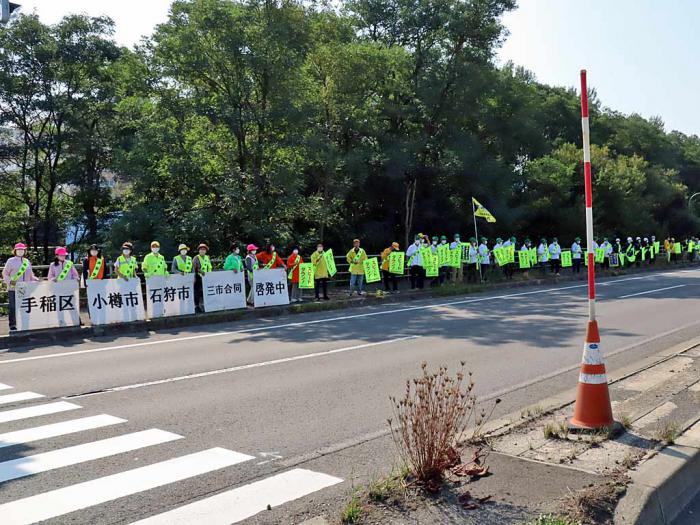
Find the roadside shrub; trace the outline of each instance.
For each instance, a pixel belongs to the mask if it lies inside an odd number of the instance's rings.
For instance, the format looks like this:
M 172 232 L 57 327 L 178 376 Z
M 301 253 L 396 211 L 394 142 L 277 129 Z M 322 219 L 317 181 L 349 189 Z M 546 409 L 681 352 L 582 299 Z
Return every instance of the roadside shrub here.
M 405 393 L 402 399 L 390 398 L 393 406 L 394 418 L 388 420 L 394 442 L 401 458 L 410 468 L 417 481 L 430 490 L 437 490 L 444 478 L 444 473 L 460 464 L 462 450 L 482 438 L 483 427 L 500 401 L 496 400 L 489 413 L 477 408 L 477 399 L 473 392 L 475 385 L 471 372 L 464 372 L 464 361 L 454 377 L 449 374 L 447 367 L 441 366 L 437 372 L 429 372 L 425 362 L 421 364 L 422 375 L 415 379 L 406 381 Z M 484 475 L 487 469 L 479 468 L 475 470 Z

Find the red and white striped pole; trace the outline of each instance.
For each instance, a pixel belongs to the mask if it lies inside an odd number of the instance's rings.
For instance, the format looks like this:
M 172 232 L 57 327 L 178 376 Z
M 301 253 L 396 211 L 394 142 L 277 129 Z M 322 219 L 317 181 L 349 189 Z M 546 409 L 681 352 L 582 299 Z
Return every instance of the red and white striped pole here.
M 592 179 L 589 128 L 589 119 L 586 71 L 581 70 L 581 104 L 584 166 L 586 233 L 587 246 L 588 302 L 589 316 L 579 378 L 574 414 L 569 423 L 573 429 L 597 429 L 612 426 L 614 423 L 609 395 L 605 366 L 600 345 L 600 340 L 595 309 L 595 256 L 593 245 Z

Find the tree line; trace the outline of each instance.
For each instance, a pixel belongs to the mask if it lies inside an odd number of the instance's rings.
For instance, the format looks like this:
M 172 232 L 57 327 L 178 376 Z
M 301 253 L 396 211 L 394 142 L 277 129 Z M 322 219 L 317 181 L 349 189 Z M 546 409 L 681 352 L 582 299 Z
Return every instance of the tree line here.
M 21 15 L 0 30 L 0 246 L 26 240 L 49 258 L 49 247 L 70 238 L 77 247 L 97 242 L 114 251 L 127 239 L 141 252 L 156 238 L 169 253 L 181 242 L 207 242 L 215 253 L 223 252 L 231 240 L 272 241 L 277 245 L 343 245 L 360 236 L 368 248 L 379 249 L 396 240 L 407 246 L 415 232 L 469 235 L 473 194 L 499 219 L 481 230 L 486 234 L 574 237 L 584 232 L 582 157 L 579 101 L 576 90 L 546 85 L 515 64 L 496 66 L 495 53 L 507 35 L 501 21 L 502 13 L 515 8 L 515 0 L 348 0 L 338 3 L 261 0 L 175 0 L 166 22 L 132 49 L 115 45 L 111 19 L 70 14 L 54 25 L 45 25 L 34 15 Z M 700 138 L 666 130 L 661 119 L 622 114 L 605 106 L 592 91 L 590 112 L 596 230 L 602 235 L 696 235 L 700 222 L 688 203 L 689 194 L 700 190 Z

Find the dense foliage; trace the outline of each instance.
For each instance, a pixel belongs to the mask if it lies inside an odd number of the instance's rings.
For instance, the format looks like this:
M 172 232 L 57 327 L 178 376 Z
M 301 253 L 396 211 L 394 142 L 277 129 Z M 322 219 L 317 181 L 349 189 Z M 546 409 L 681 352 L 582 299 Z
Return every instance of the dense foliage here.
M 0 246 L 22 239 L 44 248 L 71 238 L 77 244 L 98 241 L 112 248 L 128 238 L 141 250 L 155 237 L 169 254 L 177 243 L 207 241 L 218 252 L 234 239 L 308 246 L 320 238 L 338 246 L 359 235 L 372 250 L 398 239 L 403 244 L 415 231 L 467 235 L 471 228 L 470 196 L 475 195 L 499 220 L 484 233 L 574 236 L 584 229 L 579 103 L 575 90 L 539 84 L 530 73 L 514 65 L 496 67 L 493 55 L 505 37 L 500 15 L 516 6 L 514 0 L 349 0 L 333 6 L 288 0 L 175 0 L 168 20 L 134 50 L 116 47 L 112 39 L 113 24 L 109 19 L 70 15 L 54 26 L 43 25 L 34 15 L 22 15 L 0 31 Z M 664 130 L 662 120 L 623 115 L 603 107 L 592 92 L 592 151 L 597 227 L 600 234 L 695 234 L 700 228 L 696 215 L 686 206 L 689 194 L 700 189 L 700 138 Z

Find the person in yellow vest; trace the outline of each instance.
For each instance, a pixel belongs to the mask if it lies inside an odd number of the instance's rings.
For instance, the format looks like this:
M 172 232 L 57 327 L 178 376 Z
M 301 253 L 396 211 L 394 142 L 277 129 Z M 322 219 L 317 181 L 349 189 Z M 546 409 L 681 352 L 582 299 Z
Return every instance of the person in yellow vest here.
M 122 246 L 122 254 L 117 259 L 115 263 L 115 270 L 117 274 L 117 278 L 122 278 L 126 281 L 137 276 L 136 275 L 138 265 L 136 259 L 132 254 L 133 252 L 133 244 L 129 242 L 125 242 Z
M 193 263 L 192 258 L 188 255 L 189 247 L 185 244 L 180 244 L 178 248 L 178 255 L 174 257 L 171 267 L 171 273 L 184 275 L 192 272 L 193 268 Z
M 203 309 L 203 276 L 213 270 L 212 264 L 208 255 L 208 246 L 204 243 L 200 243 L 198 247 L 198 254 L 193 259 L 193 270 L 195 274 L 195 281 L 194 286 L 196 310 L 202 313 Z
M 357 286 L 357 292 L 359 296 L 363 295 L 364 275 L 364 269 L 363 262 L 367 259 L 367 255 L 364 249 L 360 247 L 360 239 L 353 239 L 353 247 L 346 255 L 346 259 L 350 266 L 349 268 L 350 274 L 350 286 L 348 295 L 352 296 L 354 290 Z
M 393 251 L 398 251 L 400 247 L 398 242 L 392 242 L 392 244 L 381 253 L 381 270 L 383 278 L 384 293 L 398 293 L 398 279 L 396 274 L 389 271 L 390 265 L 390 256 Z
M 324 256 L 324 245 L 320 242 L 318 242 L 316 251 L 311 256 L 311 262 L 314 266 L 314 276 L 315 298 L 316 302 L 321 300 L 320 295 L 322 289 L 323 292 L 323 300 L 329 300 L 327 285 L 329 277 L 327 265 Z
M 167 264 L 163 255 L 159 253 L 160 249 L 160 245 L 158 241 L 153 241 L 150 246 L 151 252 L 145 256 L 142 265 L 142 270 L 146 278 L 154 276 L 164 276 L 168 274 Z

